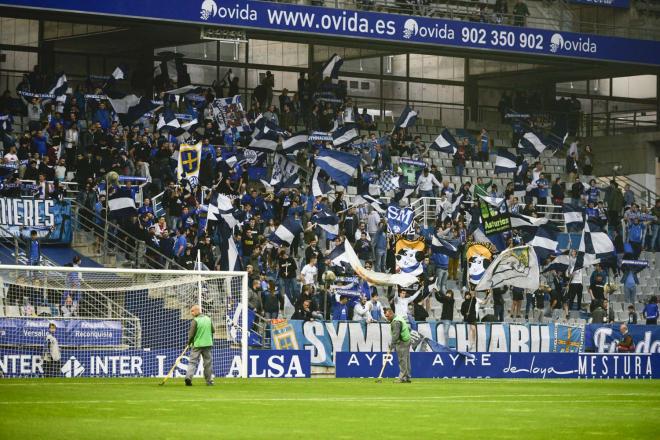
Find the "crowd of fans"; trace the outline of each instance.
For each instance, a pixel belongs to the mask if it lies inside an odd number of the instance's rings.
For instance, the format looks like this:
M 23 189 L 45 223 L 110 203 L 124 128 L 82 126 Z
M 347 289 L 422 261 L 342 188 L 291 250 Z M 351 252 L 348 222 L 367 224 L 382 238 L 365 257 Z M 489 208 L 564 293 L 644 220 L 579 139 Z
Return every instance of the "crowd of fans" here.
M 158 268 L 168 259 L 187 269 L 194 269 L 197 258 L 209 269 L 225 269 L 222 230 L 207 219 L 209 205 L 219 193 L 229 196 L 239 211 L 239 225 L 232 232 L 241 262 L 250 275 L 250 307 L 269 319 L 280 317 L 288 300 L 299 319 L 382 319 L 382 304 L 388 301 L 421 321 L 430 316 L 432 295 L 442 304 L 442 319 L 455 320 L 454 305 L 461 301 L 463 320 L 565 319 L 572 308 L 582 309 L 582 271 L 570 276 L 552 271 L 544 276 L 541 289 L 535 293 L 511 288 L 512 306 L 505 315 L 505 291 L 492 291 L 485 305 L 468 291 L 465 245 L 472 238 L 468 217 L 478 194 L 505 198 L 510 212 L 537 217 L 555 212 L 567 201 L 583 207 L 587 215 L 607 226 L 620 257 L 638 259 L 642 250 L 660 250 L 659 226 L 660 200 L 652 207 L 638 205 L 629 187 L 623 193 L 614 181 L 608 188 L 599 188 L 593 179 L 583 183 L 580 177 L 592 175 L 594 153 L 576 139 L 569 147 L 566 162 L 567 181 L 545 172 L 542 161 L 535 162 L 518 182 L 509 182 L 503 189 L 481 177 L 454 185 L 435 165 L 425 168 L 414 184 L 418 196 L 437 196 L 437 222 L 426 229 L 417 224 L 414 235 L 427 239 L 423 276 L 418 290 L 368 288 L 360 298 L 333 294 L 332 277 L 353 277 L 350 268 L 335 265 L 327 258 L 333 247 L 348 239 L 365 266 L 381 272 L 395 272 L 394 239 L 381 215 L 368 205 L 351 205 L 342 192 L 314 197 L 309 184 L 314 158 L 322 146 L 331 147 L 331 143 L 315 142 L 288 158 L 300 167 L 300 186 L 275 190 L 249 178 L 249 164 L 228 165 L 222 159 L 248 145 L 250 136 L 232 131 L 220 132 L 209 107 L 214 98 L 238 92 L 236 77 L 229 76 L 227 81 L 206 90 L 202 101 L 165 99 L 165 105 L 178 113 L 190 113 L 203 122 L 191 135 L 202 142 L 202 160 L 197 187 L 176 178 L 176 168 L 180 139 L 154 129 L 153 120 L 144 117 L 132 125 L 122 125 L 107 100 L 85 98 L 86 93 L 101 91 L 90 82 L 79 86 L 61 102 L 16 98 L 6 91 L 0 101 L 0 114 L 10 115 L 9 129 L 2 130 L 3 167 L 13 172 L 5 178 L 35 180 L 39 188 L 37 197 L 66 197 L 61 181 L 78 182 L 77 202 L 82 206 L 80 225 L 97 231 L 97 251 L 101 253 L 100 233 L 106 225 L 107 194 L 102 185 L 111 170 L 121 175 L 144 177 L 149 183 L 143 187 L 144 201 L 133 216 L 113 219 L 113 236 L 122 233 L 127 240 L 145 241 L 151 267 Z M 296 93 L 285 89 L 276 98 L 270 71 L 252 93 L 246 117 L 251 124 L 260 115 L 292 133 L 302 125 L 309 131 L 326 132 L 351 121 L 370 133 L 341 149 L 361 155 L 362 163 L 354 184 L 362 195 L 387 172 L 396 175 L 402 171 L 392 158 L 397 156 L 429 161 L 429 145 L 403 128 L 379 138 L 374 118 L 345 95 L 345 89 L 317 73 L 309 77 L 301 73 Z M 625 287 L 628 301 L 635 308 L 636 274 L 595 267 L 589 288 L 593 320 L 600 322 L 599 308 L 608 312 L 606 288 L 617 275 Z M 467 160 L 490 160 L 492 141 L 486 128 L 477 136 L 458 138 L 458 152 L 452 157 L 456 175 L 463 176 Z M 303 231 L 289 247 L 278 247 L 268 238 L 287 218 L 302 222 Z M 460 251 L 456 257 L 430 251 L 431 234 L 460 242 Z M 340 234 L 334 237 L 311 220 L 320 211 L 336 214 L 340 220 Z M 38 89 L 41 76 L 36 73 L 27 77 L 18 90 Z M 162 192 L 163 214 L 157 216 L 150 198 Z M 14 115 L 28 118 L 23 130 L 11 130 Z M 522 243 L 522 234 L 515 230 L 506 237 L 509 245 Z M 479 316 L 477 304 L 492 307 L 493 314 Z M 580 284 L 579 295 L 566 294 L 572 284 Z M 462 202 L 455 208 L 451 203 L 461 194 Z M 615 319 L 610 312 L 601 320 L 609 322 Z M 524 191 L 532 185 L 534 192 Z

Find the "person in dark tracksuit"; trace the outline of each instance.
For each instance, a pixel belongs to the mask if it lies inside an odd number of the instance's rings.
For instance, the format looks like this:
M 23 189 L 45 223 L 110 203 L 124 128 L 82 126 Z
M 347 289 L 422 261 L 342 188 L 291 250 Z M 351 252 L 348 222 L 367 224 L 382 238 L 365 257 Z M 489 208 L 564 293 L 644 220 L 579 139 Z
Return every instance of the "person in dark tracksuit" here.
M 195 305 L 191 307 L 191 314 L 193 318 L 188 338 L 188 342 L 191 348 L 190 360 L 187 370 L 185 380 L 186 386 L 192 386 L 192 379 L 197 369 L 200 355 L 203 359 L 205 383 L 210 386 L 214 384 L 213 379 L 212 353 L 214 328 L 210 317 L 202 313 L 200 305 Z
M 384 312 L 386 318 L 391 324 L 392 341 L 390 345 L 390 351 L 396 351 L 398 359 L 400 371 L 399 378 L 394 382 L 399 383 L 410 383 L 410 348 L 411 332 L 409 324 L 405 318 L 395 315 L 393 310 L 385 307 Z

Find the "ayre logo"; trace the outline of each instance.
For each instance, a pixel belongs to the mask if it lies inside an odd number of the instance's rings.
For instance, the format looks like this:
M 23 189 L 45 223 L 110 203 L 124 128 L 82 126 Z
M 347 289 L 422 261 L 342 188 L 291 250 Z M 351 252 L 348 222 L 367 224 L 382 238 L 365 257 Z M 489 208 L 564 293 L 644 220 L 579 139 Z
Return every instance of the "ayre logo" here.
M 216 2 L 213 0 L 204 0 L 201 5 L 200 18 L 203 20 L 207 20 L 211 17 L 216 16 L 218 8 Z

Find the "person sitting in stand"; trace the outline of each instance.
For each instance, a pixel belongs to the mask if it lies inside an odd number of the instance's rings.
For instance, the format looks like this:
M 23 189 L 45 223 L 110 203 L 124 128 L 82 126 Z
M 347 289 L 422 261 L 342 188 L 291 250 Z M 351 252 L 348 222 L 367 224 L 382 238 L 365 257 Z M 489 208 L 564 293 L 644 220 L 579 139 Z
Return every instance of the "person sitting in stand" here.
M 617 345 L 617 352 L 622 353 L 635 353 L 636 346 L 633 338 L 628 331 L 628 327 L 625 323 L 620 325 L 620 330 L 622 335 L 620 340 Z

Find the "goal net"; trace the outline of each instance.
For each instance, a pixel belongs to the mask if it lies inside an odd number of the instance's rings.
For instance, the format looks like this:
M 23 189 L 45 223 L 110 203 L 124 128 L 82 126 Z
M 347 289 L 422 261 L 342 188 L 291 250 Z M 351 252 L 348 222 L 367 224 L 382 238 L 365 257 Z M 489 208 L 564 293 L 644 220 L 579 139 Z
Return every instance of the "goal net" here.
M 247 274 L 242 272 L 189 271 L 27 266 L 0 266 L 0 374 L 5 377 L 36 377 L 45 376 L 82 377 L 164 377 L 187 344 L 191 320 L 190 307 L 200 304 L 202 312 L 211 318 L 214 326 L 213 369 L 216 377 L 247 377 L 247 356 L 250 321 L 247 306 Z M 175 366 L 173 377 L 183 377 L 187 371 L 188 353 Z M 47 340 L 51 334 L 57 341 L 61 356 L 59 361 L 52 356 Z M 201 360 L 195 375 L 202 376 Z M 49 327 L 55 324 L 54 333 Z

